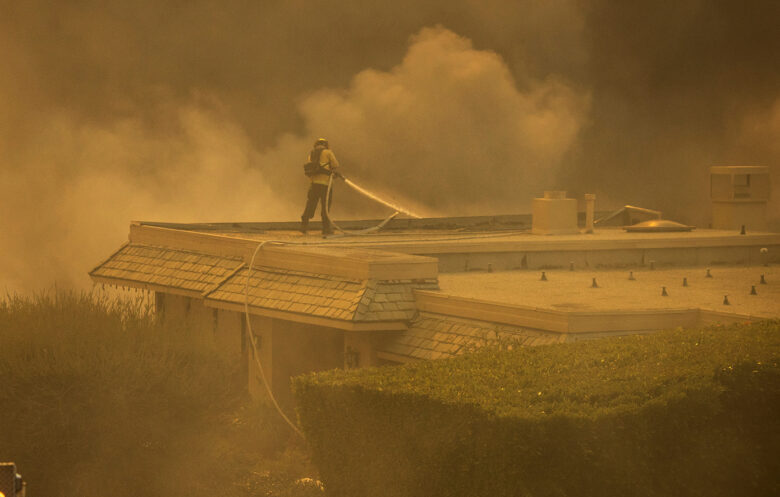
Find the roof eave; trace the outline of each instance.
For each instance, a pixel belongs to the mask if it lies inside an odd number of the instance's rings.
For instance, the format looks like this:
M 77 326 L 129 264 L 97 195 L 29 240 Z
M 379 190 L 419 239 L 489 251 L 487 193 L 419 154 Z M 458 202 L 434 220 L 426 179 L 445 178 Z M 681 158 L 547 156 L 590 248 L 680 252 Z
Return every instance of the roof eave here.
M 201 298 L 202 292 L 197 290 L 191 290 L 175 287 L 137 281 L 120 278 L 99 276 L 99 275 L 90 274 L 90 278 L 96 283 L 121 286 L 126 287 L 144 290 L 167 293 L 188 297 Z
M 260 307 L 249 305 L 248 309 L 250 314 L 314 325 L 351 331 L 404 331 L 408 329 L 406 321 L 374 321 L 370 322 L 341 320 L 305 314 Z M 246 309 L 244 304 L 206 298 L 204 304 L 209 307 L 244 313 Z

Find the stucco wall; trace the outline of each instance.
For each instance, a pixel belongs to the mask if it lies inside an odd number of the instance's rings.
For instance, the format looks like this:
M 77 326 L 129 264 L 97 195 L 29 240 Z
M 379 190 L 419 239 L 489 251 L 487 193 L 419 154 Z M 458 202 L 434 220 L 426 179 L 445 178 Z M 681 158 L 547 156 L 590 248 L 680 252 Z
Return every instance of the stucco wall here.
M 179 325 L 184 326 L 196 332 L 214 332 L 217 320 L 216 315 L 216 310 L 205 306 L 202 300 L 173 294 L 163 294 L 157 293 L 155 300 L 158 314 L 162 310 L 161 318 L 167 325 Z
M 375 366 L 379 364 L 376 353 L 377 334 L 381 332 L 345 332 L 344 337 L 344 353 L 345 367 L 359 367 L 359 368 Z
M 341 330 L 282 320 L 274 319 L 272 323 L 273 333 L 273 376 L 272 387 L 280 405 L 290 407 L 292 403 L 290 384 L 290 378 L 304 373 L 344 367 L 344 332 Z
M 267 382 L 273 388 L 274 367 L 272 320 L 273 319 L 261 316 L 251 316 L 251 332 L 254 336 L 256 341 L 258 358 Z M 249 340 L 249 334 L 247 333 L 247 338 L 246 347 L 248 389 L 251 396 L 257 399 L 267 399 L 267 394 L 262 379 L 262 375 L 255 358 L 255 353 Z
M 246 338 L 246 328 L 244 314 L 237 312 L 229 311 L 221 309 L 215 310 L 217 311 L 216 318 L 216 326 L 214 332 L 216 343 L 220 350 L 229 357 L 234 357 L 237 359 L 243 359 L 246 352 L 246 345 L 244 341 Z
M 256 339 L 259 362 L 279 404 L 289 411 L 292 406 L 290 377 L 310 372 L 345 367 L 345 358 L 349 358 L 351 367 L 366 367 L 378 364 L 369 332 L 348 333 L 338 329 L 251 315 L 251 330 Z M 213 342 L 218 352 L 241 363 L 246 374 L 248 391 L 253 398 L 268 400 L 267 394 L 249 337 L 243 313 L 206 307 L 201 299 L 158 293 L 155 298 L 156 308 L 162 320 L 168 324 L 180 324 L 199 337 Z

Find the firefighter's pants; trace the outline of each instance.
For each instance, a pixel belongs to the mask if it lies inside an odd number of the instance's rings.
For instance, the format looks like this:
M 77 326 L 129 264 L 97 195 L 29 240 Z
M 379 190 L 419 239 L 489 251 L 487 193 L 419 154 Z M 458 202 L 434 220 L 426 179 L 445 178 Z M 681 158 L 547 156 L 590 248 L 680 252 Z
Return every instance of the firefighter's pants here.
M 328 185 L 324 185 L 316 183 L 312 183 L 308 192 L 305 209 L 301 217 L 304 227 L 306 227 L 310 219 L 314 216 L 318 202 L 321 206 L 322 226 L 323 232 L 332 232 L 330 221 L 327 212 L 330 208 L 333 198 L 333 191 L 331 190 L 327 211 L 325 208 L 326 199 L 328 195 Z

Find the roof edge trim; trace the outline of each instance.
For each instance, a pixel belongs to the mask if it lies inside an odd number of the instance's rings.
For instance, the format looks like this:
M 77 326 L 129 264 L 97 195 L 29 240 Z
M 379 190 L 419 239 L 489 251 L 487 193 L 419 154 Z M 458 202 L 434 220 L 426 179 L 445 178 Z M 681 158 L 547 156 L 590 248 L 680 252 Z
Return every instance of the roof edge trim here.
M 196 290 L 190 290 L 182 289 L 177 287 L 160 285 L 158 284 L 141 282 L 132 280 L 93 275 L 90 274 L 90 278 L 96 283 L 114 285 L 139 289 L 173 294 L 190 297 L 201 298 L 201 292 Z
M 89 271 L 88 275 L 92 276 L 93 273 L 109 261 L 115 256 L 119 253 L 125 248 L 131 244 L 129 241 L 125 241 L 119 248 L 114 251 L 107 257 Z
M 403 321 L 396 321 L 358 322 L 331 319 L 322 317 L 258 307 L 249 305 L 249 310 L 250 314 L 263 316 L 302 323 L 351 331 L 404 331 L 409 328 Z M 207 298 L 203 299 L 205 306 L 244 313 L 245 312 L 244 305 L 240 304 Z
M 750 320 L 751 316 L 711 311 L 699 308 L 676 308 L 658 309 L 587 311 L 564 311 L 543 309 L 450 295 L 422 290 L 413 290 L 419 311 L 511 325 L 540 330 L 571 334 L 608 333 L 629 333 L 652 329 L 659 330 L 680 327 L 692 327 L 725 319 L 731 321 Z

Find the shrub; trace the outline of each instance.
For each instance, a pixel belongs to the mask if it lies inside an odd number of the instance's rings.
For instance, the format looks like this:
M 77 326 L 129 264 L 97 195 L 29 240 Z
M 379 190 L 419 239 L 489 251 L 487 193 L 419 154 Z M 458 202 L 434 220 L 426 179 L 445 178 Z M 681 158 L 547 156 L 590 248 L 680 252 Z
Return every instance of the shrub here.
M 780 407 L 780 321 L 760 323 L 668 332 L 512 350 L 493 348 L 452 359 L 354 371 L 332 371 L 297 378 L 294 384 L 301 422 L 327 490 L 338 496 L 593 496 L 779 495 Z
M 140 300 L 112 300 L 104 295 L 55 292 L 30 297 L 7 297 L 0 305 L 0 460 L 14 460 L 27 480 L 31 494 L 55 496 L 255 495 L 254 473 L 261 462 L 274 459 L 284 447 L 290 433 L 272 410 L 248 402 L 238 364 L 216 354 L 208 336 L 195 335 L 187 329 L 158 325 Z M 305 459 L 289 470 L 304 472 Z

